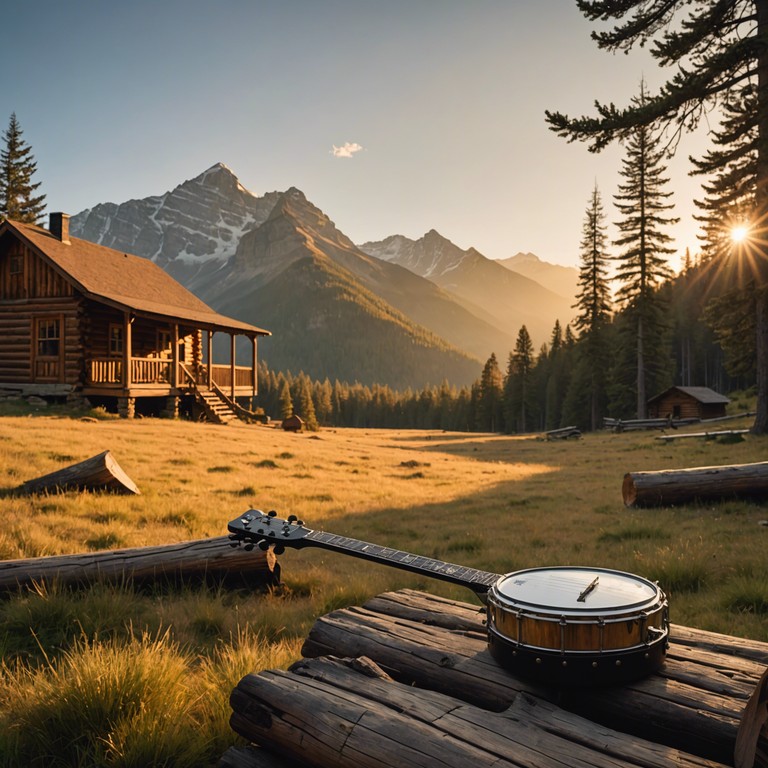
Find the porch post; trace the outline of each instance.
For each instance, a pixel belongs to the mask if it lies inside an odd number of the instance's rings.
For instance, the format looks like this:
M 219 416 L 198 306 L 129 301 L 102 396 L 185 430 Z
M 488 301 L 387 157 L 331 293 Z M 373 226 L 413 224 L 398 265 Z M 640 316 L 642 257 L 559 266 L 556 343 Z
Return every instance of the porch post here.
M 236 343 L 235 345 L 236 337 L 234 333 L 230 333 L 230 358 L 231 380 L 231 398 L 235 400 L 235 376 L 236 372 L 235 367 Z
M 173 323 L 172 353 L 171 385 L 174 389 L 178 388 L 179 374 L 179 328 L 178 323 Z
M 258 393 L 257 370 L 257 337 L 255 334 L 252 339 L 253 350 L 252 359 L 252 397 L 256 397 Z
M 212 377 L 212 340 L 214 331 L 208 329 L 207 334 L 207 384 L 210 388 L 213 382 Z
M 123 350 L 123 386 L 126 391 L 130 389 L 132 385 L 132 367 L 131 363 L 132 355 L 132 321 L 131 314 L 129 311 L 124 313 L 124 318 L 123 335 L 124 339 Z

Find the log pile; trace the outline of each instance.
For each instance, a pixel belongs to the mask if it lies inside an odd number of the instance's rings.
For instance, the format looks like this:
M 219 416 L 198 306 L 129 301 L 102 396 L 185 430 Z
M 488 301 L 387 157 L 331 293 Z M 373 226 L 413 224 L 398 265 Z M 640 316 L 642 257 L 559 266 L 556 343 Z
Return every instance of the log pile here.
M 357 768 L 382 768 L 386 766 L 529 766 L 533 768 L 596 767 L 734 766 L 734 752 L 744 710 L 760 683 L 768 657 L 768 645 L 673 625 L 668 660 L 658 673 L 624 687 L 558 690 L 519 680 L 497 666 L 487 651 L 483 612 L 474 606 L 407 590 L 378 596 L 362 606 L 339 610 L 318 619 L 303 646 L 304 659 L 287 671 L 269 671 L 246 676 L 232 692 L 232 727 L 238 734 L 285 758 L 315 766 L 353 766 Z M 738 768 L 761 764 L 768 745 L 763 726 L 765 702 L 758 696 L 752 698 L 763 719 L 752 719 L 750 729 L 742 729 L 741 755 L 758 754 L 758 762 L 736 764 Z
M 70 586 L 91 583 L 99 580 L 141 582 L 163 579 L 171 580 L 208 579 L 233 580 L 252 585 L 256 583 L 273 586 L 280 582 L 280 569 L 273 551 L 247 552 L 243 547 L 231 548 L 228 535 L 167 545 L 128 548 L 66 555 L 0 561 L 0 592 L 44 582 Z

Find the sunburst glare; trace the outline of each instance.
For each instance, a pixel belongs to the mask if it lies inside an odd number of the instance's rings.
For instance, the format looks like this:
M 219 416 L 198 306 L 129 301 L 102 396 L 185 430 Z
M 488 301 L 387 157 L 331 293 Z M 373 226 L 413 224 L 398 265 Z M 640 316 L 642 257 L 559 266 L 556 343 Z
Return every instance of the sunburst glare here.
M 749 228 L 745 225 L 737 225 L 732 228 L 730 236 L 732 241 L 735 243 L 740 243 L 744 241 L 748 236 L 749 232 Z

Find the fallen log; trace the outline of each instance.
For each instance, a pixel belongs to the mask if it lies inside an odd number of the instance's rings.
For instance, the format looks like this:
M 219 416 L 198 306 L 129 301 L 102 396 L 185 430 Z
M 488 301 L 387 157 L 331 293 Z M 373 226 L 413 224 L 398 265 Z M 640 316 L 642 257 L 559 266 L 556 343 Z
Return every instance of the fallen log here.
M 575 426 L 569 426 L 567 427 L 550 430 L 545 432 L 545 436 L 547 440 L 558 439 L 581 438 L 581 431 Z
M 170 580 L 200 578 L 223 579 L 276 586 L 280 580 L 280 568 L 274 553 L 258 551 L 248 552 L 242 547 L 232 548 L 227 535 L 166 545 L 108 550 L 75 554 L 0 561 L 0 590 L 7 591 L 41 582 L 65 585 L 86 584 L 101 580 L 143 582 L 162 578 Z
M 707 432 L 685 433 L 673 435 L 664 435 L 656 436 L 656 440 L 669 441 L 680 439 L 693 438 L 716 439 L 724 437 L 735 437 L 749 433 L 749 429 L 739 429 L 737 430 L 723 430 L 711 432 Z
M 243 736 L 313 765 L 355 768 L 381 768 L 393 766 L 492 766 L 496 768 L 621 768 L 663 768 L 677 766 L 714 768 L 720 764 L 610 730 L 532 696 L 519 695 L 505 712 L 494 713 L 433 690 L 422 690 L 394 681 L 367 659 L 347 660 L 324 658 L 296 663 L 289 672 L 269 671 L 244 677 L 232 693 L 232 727 Z
M 635 472 L 628 473 L 624 476 L 622 491 L 624 503 L 627 507 L 644 506 L 673 505 L 697 500 L 714 500 L 728 498 L 759 498 L 768 496 L 768 461 L 751 464 Z
M 667 661 L 658 673 L 629 685 L 612 688 L 556 690 L 515 678 L 497 665 L 488 653 L 483 615 L 477 606 L 444 599 L 409 590 L 377 596 L 363 606 L 339 610 L 317 619 L 302 649 L 303 656 L 367 656 L 398 682 L 455 696 L 472 705 L 499 712 L 511 706 L 520 695 L 534 694 L 605 727 L 710 760 L 731 764 L 742 713 L 768 662 L 768 644 L 755 641 L 736 640 L 730 647 L 725 636 L 673 625 Z M 765 751 L 768 742 L 763 733 L 759 747 Z
M 72 489 L 101 490 L 126 494 L 141 494 L 133 480 L 122 469 L 108 450 L 86 460 L 49 474 L 24 482 L 17 490 L 22 493 L 34 493 Z

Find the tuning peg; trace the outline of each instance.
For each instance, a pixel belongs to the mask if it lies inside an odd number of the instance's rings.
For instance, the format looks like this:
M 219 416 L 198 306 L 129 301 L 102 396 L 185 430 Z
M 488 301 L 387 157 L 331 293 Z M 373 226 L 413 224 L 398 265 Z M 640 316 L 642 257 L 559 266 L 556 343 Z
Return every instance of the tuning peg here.
M 245 552 L 246 551 L 252 551 L 254 547 L 254 543 L 250 542 L 244 545 Z
M 291 514 L 287 517 L 287 520 L 289 523 L 294 522 L 298 520 L 298 517 L 296 516 L 297 515 Z
M 280 555 L 284 554 L 285 550 L 285 546 L 277 544 L 273 549 L 274 553 L 274 554 L 279 556 Z
M 304 525 L 304 521 L 302 520 L 298 520 L 297 518 L 296 523 L 297 526 L 302 526 Z
M 264 551 L 268 550 L 270 545 L 269 541 L 265 540 L 261 540 L 258 544 L 259 549 L 263 551 Z
M 277 512 L 275 510 L 271 510 L 267 513 L 269 517 L 275 517 L 277 516 Z

